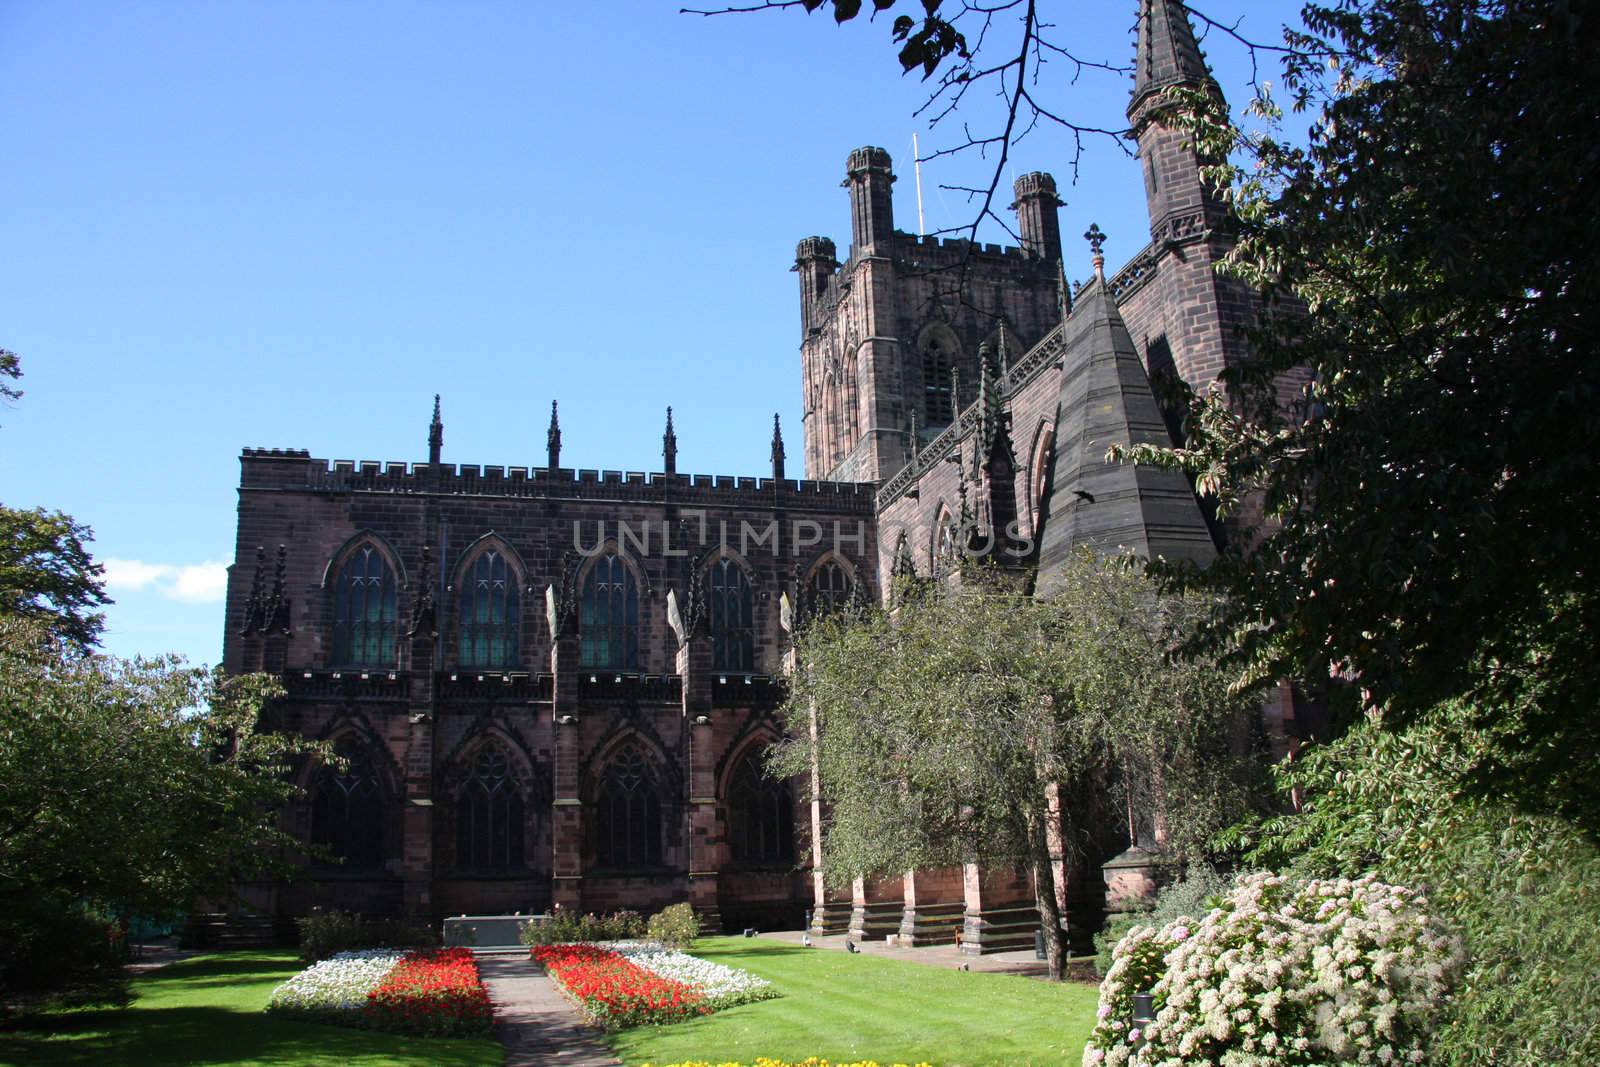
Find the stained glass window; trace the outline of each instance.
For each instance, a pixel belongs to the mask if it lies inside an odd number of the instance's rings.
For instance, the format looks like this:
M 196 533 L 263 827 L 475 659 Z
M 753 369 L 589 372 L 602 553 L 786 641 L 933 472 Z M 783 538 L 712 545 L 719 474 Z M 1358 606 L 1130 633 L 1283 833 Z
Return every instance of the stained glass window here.
M 617 555 L 609 553 L 595 561 L 584 582 L 580 607 L 581 666 L 635 671 L 638 667 L 638 589 L 633 573 Z
M 758 754 L 752 753 L 742 760 L 731 781 L 728 794 L 729 833 L 732 856 L 735 861 L 758 863 L 793 863 L 795 859 L 793 801 L 788 782 L 765 776 Z
M 499 869 L 521 867 L 524 862 L 525 825 L 523 799 L 506 754 L 498 748 L 488 748 L 477 756 L 472 775 L 464 784 L 457 798 L 457 841 L 456 862 L 458 867 L 477 869 Z
M 601 782 L 597 815 L 597 860 L 602 867 L 629 868 L 660 865 L 662 858 L 662 827 L 660 794 L 653 768 L 638 746 L 630 744 L 621 750 L 611 762 Z
M 383 804 L 379 786 L 366 753 L 360 746 L 342 741 L 335 750 L 345 763 L 344 770 L 328 763 L 319 771 L 312 792 L 311 838 L 314 844 L 322 846 L 348 865 L 359 867 L 376 866 L 383 861 Z
M 510 667 L 518 662 L 520 626 L 520 599 L 516 574 L 502 553 L 490 548 L 477 557 L 463 577 L 460 593 L 458 662 L 464 667 Z
M 754 655 L 753 597 L 751 586 L 742 568 L 731 559 L 720 559 L 712 565 L 710 573 L 710 622 L 714 656 L 713 669 L 731 671 L 748 671 L 753 669 Z
M 393 666 L 396 661 L 396 582 L 392 571 L 382 554 L 370 543 L 361 546 L 346 560 L 336 580 L 334 590 L 334 666 Z
M 811 611 L 819 615 L 844 607 L 849 600 L 852 590 L 851 578 L 836 560 L 827 560 L 813 572 L 808 584 L 808 591 Z
M 924 413 L 927 426 L 942 426 L 948 424 L 952 417 L 952 392 L 953 354 L 949 340 L 942 335 L 936 334 L 927 339 L 923 348 Z

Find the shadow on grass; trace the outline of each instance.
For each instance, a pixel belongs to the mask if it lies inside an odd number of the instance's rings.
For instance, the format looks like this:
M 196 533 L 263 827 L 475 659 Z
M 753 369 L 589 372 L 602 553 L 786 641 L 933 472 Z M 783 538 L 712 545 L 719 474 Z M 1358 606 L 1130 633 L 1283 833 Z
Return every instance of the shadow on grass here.
M 499 1062 L 499 1047 L 481 1039 L 410 1039 L 376 1032 L 287 1020 L 211 1007 L 175 1007 L 122 1011 L 83 1011 L 52 1016 L 0 1034 L 0 1064 L 53 1065 L 87 1063 L 140 1065 L 249 1063 L 254 1064 L 416 1064 L 477 1065 Z

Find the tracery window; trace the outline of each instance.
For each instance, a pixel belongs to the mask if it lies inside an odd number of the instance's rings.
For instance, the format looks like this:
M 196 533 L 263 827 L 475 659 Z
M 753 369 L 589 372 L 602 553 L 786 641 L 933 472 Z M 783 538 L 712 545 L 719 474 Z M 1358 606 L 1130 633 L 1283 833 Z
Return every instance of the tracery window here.
M 311 792 L 311 840 L 351 867 L 377 866 L 383 859 L 383 799 L 376 776 L 364 748 L 343 740 L 334 749 L 345 765 L 342 770 L 330 762 L 321 768 Z
M 949 338 L 940 333 L 935 333 L 924 342 L 923 349 L 924 414 L 927 426 L 940 426 L 948 424 L 952 417 L 952 395 L 954 352 Z
M 473 770 L 457 797 L 457 833 L 456 862 L 458 867 L 480 869 L 503 869 L 523 866 L 525 833 L 523 799 L 507 755 L 498 747 L 491 747 L 478 754 Z
M 710 624 L 714 655 L 713 666 L 715 670 L 746 671 L 753 669 L 754 657 L 753 595 L 751 586 L 742 568 L 732 560 L 724 558 L 712 564 L 710 575 Z
M 850 577 L 841 564 L 834 560 L 828 560 L 820 565 L 812 574 L 808 583 L 808 598 L 811 612 L 821 615 L 846 606 L 854 587 Z
M 396 662 L 396 583 L 394 575 L 382 553 L 370 542 L 361 546 L 345 561 L 334 584 L 334 623 L 333 660 L 335 666 L 390 666 Z
M 756 863 L 793 863 L 795 858 L 793 801 L 788 782 L 766 776 L 756 753 L 751 753 L 743 759 L 730 782 L 727 799 L 731 850 L 734 861 Z
M 581 666 L 623 670 L 636 670 L 638 666 L 638 591 L 635 577 L 623 560 L 614 553 L 608 553 L 595 562 L 584 582 L 580 606 Z
M 520 599 L 516 573 L 502 553 L 491 548 L 479 555 L 464 575 L 460 588 L 458 661 L 464 667 L 505 667 L 515 665 L 518 659 L 520 627 Z
M 602 867 L 631 868 L 660 865 L 662 858 L 662 822 L 660 792 L 653 767 L 637 745 L 629 744 L 613 758 L 601 781 L 597 809 L 597 860 Z

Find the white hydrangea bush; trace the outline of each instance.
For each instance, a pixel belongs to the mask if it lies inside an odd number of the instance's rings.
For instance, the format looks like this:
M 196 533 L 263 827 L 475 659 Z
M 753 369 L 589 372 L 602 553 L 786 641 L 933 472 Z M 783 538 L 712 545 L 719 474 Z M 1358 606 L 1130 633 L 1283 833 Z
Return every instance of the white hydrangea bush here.
M 1162 928 L 1136 926 L 1117 945 L 1100 991 L 1099 1020 L 1083 1055 L 1083 1067 L 1305 1067 L 1336 1064 L 1409 1065 L 1426 1063 L 1428 1038 L 1465 961 L 1462 945 L 1429 911 L 1423 894 L 1366 877 L 1301 883 L 1270 874 L 1243 875 L 1221 905 L 1199 920 L 1184 916 Z M 1132 1021 L 1134 994 L 1152 992 L 1155 1020 L 1139 1030 Z

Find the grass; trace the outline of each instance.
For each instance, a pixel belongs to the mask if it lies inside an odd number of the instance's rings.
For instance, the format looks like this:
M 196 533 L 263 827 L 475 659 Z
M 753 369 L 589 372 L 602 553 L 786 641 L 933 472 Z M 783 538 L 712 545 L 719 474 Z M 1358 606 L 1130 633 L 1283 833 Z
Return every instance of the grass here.
M 700 1060 L 753 1062 L 759 1055 L 798 1061 L 814 1055 L 841 1061 L 872 1059 L 883 1063 L 927 1061 L 940 1067 L 1040 1067 L 1077 1066 L 1095 1019 L 1097 992 L 1093 986 L 938 968 L 916 963 L 740 938 L 698 940 L 691 950 L 696 956 L 748 970 L 772 981 L 784 996 L 666 1027 L 642 1027 L 605 1036 L 606 1043 L 630 1066 Z
M 493 1039 L 421 1039 L 276 1018 L 262 1013 L 272 989 L 302 968 L 292 952 L 216 953 L 183 961 L 132 980 L 133 1001 L 126 1008 L 102 1007 L 67 1009 L 31 1018 L 22 1025 L 0 1031 L 0 1066 L 53 1067 L 60 1064 L 127 1064 L 150 1067 L 178 1064 L 233 1064 L 284 1067 L 291 1065 L 437 1065 L 473 1067 L 503 1063 L 502 1047 Z

